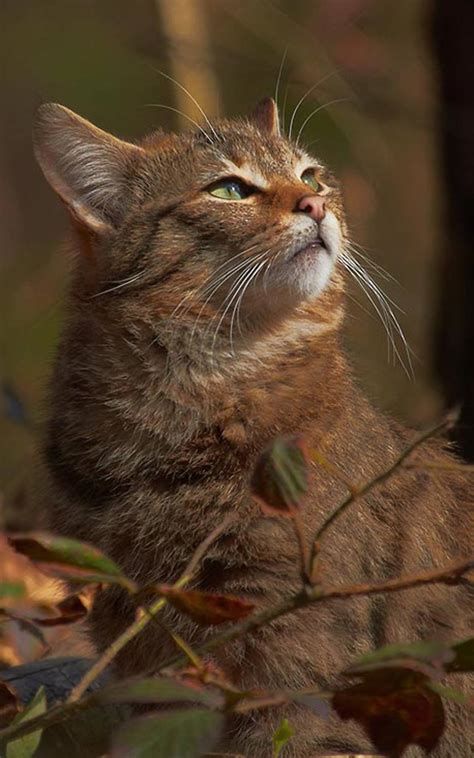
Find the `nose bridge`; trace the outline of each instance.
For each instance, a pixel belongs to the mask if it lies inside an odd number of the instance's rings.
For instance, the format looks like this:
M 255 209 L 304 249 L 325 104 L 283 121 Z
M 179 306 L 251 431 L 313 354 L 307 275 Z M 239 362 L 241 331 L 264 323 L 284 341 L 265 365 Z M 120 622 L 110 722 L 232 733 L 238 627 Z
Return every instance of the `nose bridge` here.
M 286 181 L 282 181 L 273 187 L 273 196 L 274 200 L 278 205 L 291 213 L 304 213 L 308 215 L 317 222 L 322 221 L 326 214 L 326 198 L 310 192 L 305 193 L 300 184 L 294 184 Z

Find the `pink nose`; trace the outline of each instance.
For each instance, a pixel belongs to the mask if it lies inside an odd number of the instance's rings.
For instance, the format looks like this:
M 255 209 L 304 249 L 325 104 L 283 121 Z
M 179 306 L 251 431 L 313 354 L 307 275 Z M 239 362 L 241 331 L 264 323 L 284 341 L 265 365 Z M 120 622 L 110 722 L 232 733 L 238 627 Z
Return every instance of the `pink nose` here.
M 298 202 L 296 210 L 302 212 L 309 214 L 313 219 L 319 223 L 324 219 L 326 212 L 325 201 L 323 197 L 316 195 L 306 195 Z

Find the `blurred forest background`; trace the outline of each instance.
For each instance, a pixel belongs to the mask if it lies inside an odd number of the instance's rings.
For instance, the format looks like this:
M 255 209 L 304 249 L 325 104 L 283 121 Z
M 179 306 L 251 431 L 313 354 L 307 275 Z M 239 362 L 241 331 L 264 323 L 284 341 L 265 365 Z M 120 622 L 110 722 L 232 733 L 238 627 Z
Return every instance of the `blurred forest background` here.
M 389 296 L 401 307 L 400 321 L 413 351 L 414 380 L 408 377 L 399 363 L 387 360 L 387 341 L 382 324 L 361 292 L 352 290 L 348 319 L 348 344 L 360 381 L 378 404 L 414 426 L 424 424 L 439 412 L 443 402 L 439 379 L 444 383 L 444 398 L 458 400 L 459 386 L 450 397 L 445 367 L 450 348 L 438 314 L 451 306 L 442 303 L 440 288 L 459 303 L 443 258 L 446 240 L 455 238 L 446 218 L 446 166 L 442 151 L 449 141 L 450 124 L 443 103 L 449 88 L 449 75 L 437 66 L 451 18 L 459 27 L 459 38 L 473 32 L 465 22 L 473 8 L 470 0 L 280 0 L 0 0 L 1 109 L 0 114 L 0 291 L 1 313 L 0 356 L 4 411 L 0 420 L 0 489 L 8 500 L 15 493 L 21 523 L 21 484 L 28 476 L 34 436 L 30 430 L 40 421 L 45 388 L 58 333 L 69 264 L 63 245 L 68 225 L 66 215 L 33 161 L 30 133 L 34 108 L 43 101 L 59 101 L 112 133 L 134 140 L 160 125 L 168 129 L 186 128 L 186 121 L 172 109 L 200 118 L 192 102 L 159 71 L 165 72 L 190 89 L 209 116 L 245 114 L 260 97 L 272 93 L 285 52 L 279 99 L 287 121 L 301 97 L 313 87 L 294 119 L 298 130 L 312 110 L 322 107 L 306 124 L 302 141 L 331 166 L 343 184 L 352 236 L 370 258 L 389 271 L 396 281 L 380 281 Z M 464 77 L 471 75 L 472 104 L 472 59 L 459 64 Z M 465 354 L 470 346 L 458 329 L 458 340 Z M 465 370 L 450 362 L 457 378 Z M 458 267 L 458 280 L 467 281 L 462 269 Z

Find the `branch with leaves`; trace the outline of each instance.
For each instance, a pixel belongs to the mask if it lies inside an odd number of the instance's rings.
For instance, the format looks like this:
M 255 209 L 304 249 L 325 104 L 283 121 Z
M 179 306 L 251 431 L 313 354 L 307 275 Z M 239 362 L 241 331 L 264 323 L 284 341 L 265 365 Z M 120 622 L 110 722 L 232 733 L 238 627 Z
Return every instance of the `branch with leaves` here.
M 467 708 L 471 701 L 461 692 L 444 687 L 439 681 L 449 673 L 474 671 L 474 639 L 448 645 L 437 643 L 389 646 L 361 658 L 343 674 L 359 680 L 328 694 L 307 689 L 299 691 L 243 692 L 201 656 L 311 604 L 368 595 L 398 592 L 428 584 L 461 584 L 474 568 L 474 556 L 463 557 L 438 568 L 381 582 L 323 587 L 317 580 L 315 568 L 319 545 L 327 530 L 352 503 L 389 478 L 406 462 L 412 452 L 429 438 L 448 428 L 450 421 L 444 421 L 416 437 L 387 469 L 359 487 L 348 483 L 349 494 L 318 529 L 310 555 L 303 541 L 300 520 L 300 501 L 308 486 L 309 460 L 322 461 L 315 451 L 308 451 L 301 440 L 276 440 L 261 458 L 253 476 L 252 491 L 265 513 L 292 519 L 301 557 L 301 590 L 279 604 L 256 613 L 252 604 L 240 598 L 186 589 L 210 545 L 225 532 L 233 518 L 226 519 L 198 547 L 180 578 L 173 584 L 141 588 L 121 573 L 120 567 L 93 547 L 76 541 L 39 534 L 12 536 L 10 544 L 46 571 L 69 581 L 98 585 L 118 584 L 136 600 L 138 609 L 135 621 L 109 646 L 72 690 L 67 700 L 47 708 L 44 693 L 38 692 L 33 702 L 22 712 L 9 686 L 0 684 L 0 694 L 15 717 L 0 733 L 0 741 L 9 745 L 9 758 L 15 758 L 14 745 L 20 746 L 27 737 L 31 738 L 32 756 L 44 729 L 67 720 L 81 712 L 110 703 L 192 704 L 193 708 L 178 708 L 126 721 L 117 734 L 111 756 L 120 756 L 119 744 L 128 748 L 127 755 L 139 755 L 139 745 L 145 740 L 180 755 L 192 758 L 212 749 L 219 740 L 225 713 L 264 709 L 295 702 L 313 709 L 323 718 L 331 707 L 343 718 L 354 718 L 361 723 L 377 749 L 394 758 L 402 755 L 408 745 L 417 744 L 429 751 L 437 744 L 443 730 L 443 699 L 454 699 Z M 131 678 L 88 693 L 90 687 L 124 647 L 150 623 L 157 623 L 173 638 L 180 652 L 151 672 L 154 678 Z M 156 616 L 167 603 L 205 626 L 231 622 L 224 630 L 194 649 Z M 22 587 L 0 585 L 0 604 L 7 606 L 5 613 L 15 617 L 15 601 L 24 601 Z M 395 738 L 376 729 L 381 717 L 398 720 L 402 737 Z M 274 752 L 292 738 L 291 726 L 282 724 L 274 738 Z M 56 608 L 58 623 L 68 623 L 67 602 L 62 610 Z M 142 603 L 151 592 L 158 597 L 149 607 Z M 413 715 L 423 710 L 423 728 Z

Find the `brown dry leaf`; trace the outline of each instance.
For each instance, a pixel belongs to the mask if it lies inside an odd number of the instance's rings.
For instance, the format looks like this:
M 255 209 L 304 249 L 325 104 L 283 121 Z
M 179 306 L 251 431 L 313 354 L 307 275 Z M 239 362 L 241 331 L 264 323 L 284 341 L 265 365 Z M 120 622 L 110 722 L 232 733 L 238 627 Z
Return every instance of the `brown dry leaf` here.
M 342 720 L 353 719 L 360 723 L 376 748 L 395 758 L 400 758 L 410 745 L 418 745 L 429 753 L 436 747 L 444 730 L 445 720 L 443 705 L 440 696 L 429 687 L 429 681 L 425 675 L 406 669 L 386 669 L 361 673 L 362 681 L 337 692 L 333 695 L 332 705 Z
M 157 591 L 166 598 L 171 605 L 190 616 L 196 622 L 207 625 L 218 625 L 226 622 L 239 620 L 247 617 L 254 609 L 254 604 L 237 597 L 202 592 L 195 590 L 184 590 L 166 585 L 157 585 Z
M 25 616 L 22 620 L 7 620 L 0 624 L 0 665 L 7 667 L 17 665 L 43 657 L 47 651 L 53 655 L 89 655 L 91 651 L 82 628 L 81 620 L 91 608 L 97 586 L 88 586 L 75 595 L 68 595 L 66 586 L 56 579 L 49 578 L 35 567 L 28 559 L 12 549 L 8 544 L 6 536 L 0 533 L 0 582 L 17 583 L 23 584 L 25 589 L 24 598 L 9 599 L 3 597 L 2 604 L 9 614 Z M 33 622 L 38 622 L 42 628 L 35 627 Z
M 2 728 L 11 722 L 14 717 L 21 711 L 21 706 L 19 698 L 13 687 L 5 682 L 0 680 L 0 728 Z

